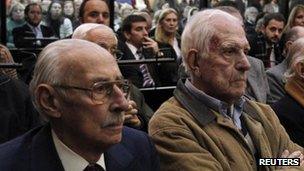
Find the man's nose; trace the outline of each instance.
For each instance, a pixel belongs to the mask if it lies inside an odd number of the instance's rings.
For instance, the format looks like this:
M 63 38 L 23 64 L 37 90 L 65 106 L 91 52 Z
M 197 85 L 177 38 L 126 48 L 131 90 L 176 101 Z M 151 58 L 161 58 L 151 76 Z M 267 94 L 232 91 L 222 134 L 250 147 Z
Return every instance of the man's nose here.
M 115 85 L 113 87 L 112 96 L 111 94 L 112 102 L 111 107 L 110 105 L 111 110 L 120 111 L 124 111 L 128 110 L 129 105 L 128 101 L 125 96 L 125 93 L 119 88 Z
M 102 24 L 106 23 L 105 22 L 105 19 L 102 14 L 100 14 L 97 19 L 97 23 Z
M 237 70 L 244 71 L 245 71 L 249 70 L 251 66 L 248 59 L 247 55 L 244 53 L 243 53 L 240 60 L 236 63 L 236 66 Z

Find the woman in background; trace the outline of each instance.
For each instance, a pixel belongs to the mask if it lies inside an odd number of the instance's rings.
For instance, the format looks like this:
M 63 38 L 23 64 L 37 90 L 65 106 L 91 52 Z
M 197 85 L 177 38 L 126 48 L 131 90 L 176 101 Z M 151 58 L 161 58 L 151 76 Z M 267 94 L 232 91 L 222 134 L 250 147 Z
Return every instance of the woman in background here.
M 172 8 L 166 8 L 168 9 L 163 9 L 159 16 L 159 17 L 156 28 L 154 37 L 157 42 L 164 43 L 168 44 L 172 46 L 176 54 L 178 60 L 182 59 L 181 58 L 180 43 L 180 36 L 177 31 L 178 29 L 178 21 L 179 21 L 178 17 L 178 13 Z
M 49 8 L 48 13 L 46 20 L 46 25 L 54 29 L 55 36 L 61 39 L 66 38 L 72 35 L 73 31 L 71 20 L 63 16 L 63 6 L 61 2 L 59 1 L 54 1 L 50 4 Z
M 24 9 L 25 9 L 24 5 L 18 2 L 14 4 L 9 12 L 9 16 L 7 20 L 7 47 L 11 48 L 15 46 L 13 42 L 13 39 L 12 30 L 17 27 L 20 27 L 25 24 L 24 15 Z

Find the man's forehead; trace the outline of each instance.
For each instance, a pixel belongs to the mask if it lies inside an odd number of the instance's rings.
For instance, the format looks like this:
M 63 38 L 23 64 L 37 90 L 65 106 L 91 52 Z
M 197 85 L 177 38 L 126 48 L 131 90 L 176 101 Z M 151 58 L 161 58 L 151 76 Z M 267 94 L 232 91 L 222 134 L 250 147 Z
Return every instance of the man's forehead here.
M 132 28 L 141 27 L 146 27 L 147 26 L 147 22 L 145 21 L 142 21 L 138 22 L 134 22 L 130 25 L 132 25 Z
M 109 9 L 107 4 L 105 4 L 107 3 L 101 0 L 89 0 L 85 5 L 85 11 L 89 12 L 93 11 L 104 12 L 109 12 Z M 87 11 L 90 7 L 91 11 Z

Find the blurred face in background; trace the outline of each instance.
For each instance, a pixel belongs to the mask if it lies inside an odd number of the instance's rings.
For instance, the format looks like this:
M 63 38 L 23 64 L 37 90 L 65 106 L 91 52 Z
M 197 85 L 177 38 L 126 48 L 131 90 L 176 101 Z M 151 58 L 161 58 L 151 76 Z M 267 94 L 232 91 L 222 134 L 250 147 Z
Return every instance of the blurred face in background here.
M 105 1 L 99 0 L 91 0 L 87 2 L 84 8 L 84 12 L 82 20 L 83 23 L 94 23 L 103 24 L 109 26 L 110 22 L 110 14 L 108 6 Z
M 51 5 L 51 0 L 43 0 L 41 3 L 42 11 L 43 13 L 47 13 L 50 3 Z
M 27 22 L 32 25 L 34 26 L 38 26 L 42 19 L 42 13 L 41 8 L 37 5 L 33 5 L 32 7 L 31 5 L 29 12 L 27 14 L 28 19 Z
M 171 12 L 172 13 L 167 14 L 163 20 L 159 22 L 161 26 L 165 32 L 166 33 L 170 34 L 174 34 L 176 32 L 178 23 L 178 18 L 175 13 Z
M 62 12 L 62 8 L 61 4 L 57 3 L 53 3 L 50 9 L 50 11 L 52 19 L 54 19 L 59 18 Z
M 296 14 L 294 18 L 294 21 L 293 26 L 304 26 L 304 9 L 299 9 Z
M 64 14 L 68 16 L 73 16 L 74 12 L 74 8 L 73 1 L 65 1 L 64 4 Z
M 15 21 L 19 21 L 24 19 L 24 7 L 21 5 L 17 5 L 13 7 L 12 14 L 12 19 Z

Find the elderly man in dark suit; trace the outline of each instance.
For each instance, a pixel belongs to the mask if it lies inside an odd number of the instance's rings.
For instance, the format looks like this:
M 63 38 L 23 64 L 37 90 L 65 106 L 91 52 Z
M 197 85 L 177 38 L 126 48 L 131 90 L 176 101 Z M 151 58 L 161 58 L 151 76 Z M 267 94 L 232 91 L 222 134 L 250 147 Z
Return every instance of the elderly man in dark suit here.
M 111 28 L 107 26 L 102 24 L 90 23 L 86 23 L 79 26 L 74 32 L 72 38 L 75 39 L 82 39 L 90 41 L 97 44 L 102 47 L 106 48 L 115 58 L 117 51 L 117 43 L 118 41 L 114 33 Z M 154 112 L 150 107 L 146 104 L 144 96 L 138 88 L 132 84 L 130 84 L 130 109 L 125 114 L 125 119 L 124 124 L 133 128 L 139 129 L 147 132 L 148 123 Z
M 36 3 L 31 3 L 26 6 L 25 11 L 24 10 L 25 16 L 26 24 L 20 27 L 13 29 L 13 33 L 14 43 L 17 48 L 40 48 L 45 46 L 52 41 L 51 39 L 47 39 L 43 40 L 43 38 L 48 38 L 54 36 L 53 30 L 49 27 L 45 26 L 41 24 L 42 16 L 42 9 L 40 5 Z
M 58 41 L 49 45 L 41 52 L 35 67 L 33 79 L 30 85 L 30 89 L 33 96 L 35 105 L 40 113 L 48 120 L 47 124 L 30 131 L 23 136 L 6 143 L 0 146 L 0 170 L 45 170 L 49 171 L 78 170 L 104 170 L 117 171 L 136 170 L 141 171 L 151 170 L 149 171 L 159 170 L 159 163 L 156 151 L 148 136 L 144 133 L 131 128 L 123 127 L 124 113 L 128 108 L 129 104 L 126 97 L 129 91 L 129 84 L 123 79 L 116 62 L 112 55 L 103 48 L 93 43 L 87 41 L 74 39 L 72 40 L 64 40 Z

